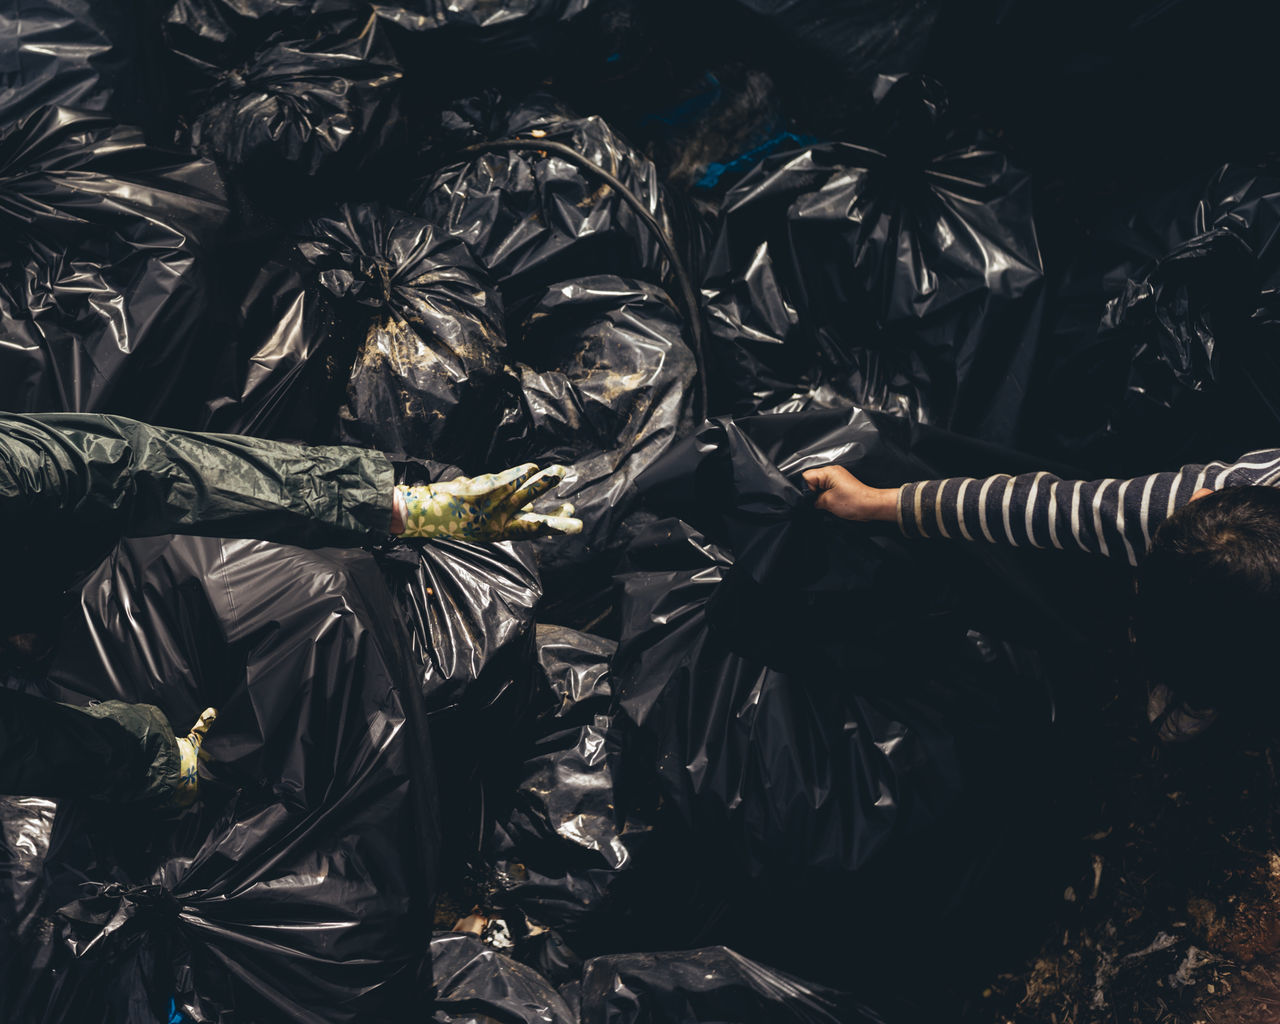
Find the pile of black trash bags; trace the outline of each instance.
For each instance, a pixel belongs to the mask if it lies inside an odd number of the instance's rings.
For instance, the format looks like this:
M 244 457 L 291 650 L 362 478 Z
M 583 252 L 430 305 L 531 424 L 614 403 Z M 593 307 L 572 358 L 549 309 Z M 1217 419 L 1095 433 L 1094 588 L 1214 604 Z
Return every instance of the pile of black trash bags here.
M 1044 467 L 1096 477 L 1236 456 L 1280 425 L 1280 139 L 1250 111 L 1278 90 L 1248 4 L 1131 0 L 1052 11 L 1027 3 L 542 0 L 365 4 L 341 0 L 157 0 L 137 5 L 6 1 L 0 16 L 0 409 L 120 413 L 164 425 L 384 450 L 410 483 L 534 462 L 570 467 L 555 497 L 576 504 L 581 536 L 485 546 L 453 540 L 354 552 L 191 537 L 122 541 L 102 564 L 83 564 L 59 614 L 5 671 L 7 685 L 71 703 L 118 699 L 155 703 L 176 723 L 219 707 L 197 806 L 167 819 L 70 801 L 0 797 L 0 1019 L 16 1022 L 889 1022 L 948 1018 L 970 973 L 1028 916 L 1048 873 L 1055 821 L 1043 820 L 1095 626 L 1074 595 L 1097 581 L 1080 562 L 962 545 L 907 543 L 893 527 L 854 526 L 817 512 L 800 473 L 835 462 L 873 484 Z

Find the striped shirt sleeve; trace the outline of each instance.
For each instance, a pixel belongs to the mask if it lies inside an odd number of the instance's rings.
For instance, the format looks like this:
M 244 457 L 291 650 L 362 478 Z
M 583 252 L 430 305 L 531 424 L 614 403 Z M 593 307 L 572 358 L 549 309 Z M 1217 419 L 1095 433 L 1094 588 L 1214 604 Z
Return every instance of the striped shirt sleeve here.
M 1149 547 L 1156 528 L 1199 489 L 1252 485 L 1280 486 L 1280 449 L 1264 449 L 1247 454 L 1234 463 L 1217 462 L 1125 480 L 1066 481 L 1045 472 L 983 478 L 951 478 L 910 483 L 899 489 L 898 522 L 905 536 L 957 538 L 1026 547 L 1066 549 L 1124 559 L 1133 566 Z

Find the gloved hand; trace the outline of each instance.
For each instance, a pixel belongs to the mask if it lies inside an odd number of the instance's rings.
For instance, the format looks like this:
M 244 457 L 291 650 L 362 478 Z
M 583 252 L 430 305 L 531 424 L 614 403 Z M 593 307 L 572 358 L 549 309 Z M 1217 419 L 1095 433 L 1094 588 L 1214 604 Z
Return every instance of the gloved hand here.
M 532 512 L 532 502 L 558 484 L 569 471 L 563 466 L 552 466 L 540 472 L 535 464 L 528 463 L 498 473 L 417 486 L 397 485 L 396 496 L 406 538 L 451 538 L 483 542 L 529 539 L 542 536 L 576 534 L 582 530 L 582 522 L 573 517 L 573 505 L 564 504 L 548 515 Z
M 206 708 L 186 737 L 180 737 L 176 739 L 179 755 L 179 777 L 173 801 L 176 806 L 181 807 L 189 806 L 197 797 L 199 761 L 209 759 L 202 749 L 204 737 L 210 725 L 216 720 L 217 712 L 212 708 Z

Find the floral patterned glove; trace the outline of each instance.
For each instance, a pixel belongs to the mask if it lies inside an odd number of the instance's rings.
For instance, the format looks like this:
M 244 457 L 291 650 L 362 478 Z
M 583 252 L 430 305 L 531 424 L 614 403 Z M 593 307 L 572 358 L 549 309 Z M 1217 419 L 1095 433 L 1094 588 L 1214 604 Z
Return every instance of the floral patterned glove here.
M 202 750 L 205 734 L 217 717 L 217 711 L 213 708 L 206 708 L 187 736 L 176 739 L 179 755 L 179 778 L 173 803 L 182 808 L 194 802 L 198 794 L 198 765 L 200 760 L 208 760 L 208 755 Z
M 581 531 L 583 522 L 573 517 L 573 505 L 564 504 L 549 515 L 532 512 L 532 502 L 558 484 L 568 471 L 564 466 L 552 466 L 541 472 L 530 462 L 499 473 L 418 486 L 397 485 L 396 494 L 405 538 L 452 538 L 482 542 L 529 539 L 542 536 L 575 534 Z

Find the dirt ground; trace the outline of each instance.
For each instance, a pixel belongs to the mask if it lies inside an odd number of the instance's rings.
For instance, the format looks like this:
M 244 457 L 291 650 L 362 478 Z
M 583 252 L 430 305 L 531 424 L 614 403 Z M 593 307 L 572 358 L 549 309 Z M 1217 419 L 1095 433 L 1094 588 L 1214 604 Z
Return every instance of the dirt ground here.
M 1089 820 L 1068 855 L 1059 911 L 1044 929 L 1039 950 L 995 976 L 971 1004 L 964 1021 L 985 1024 L 1263 1024 L 1280 1023 L 1280 849 L 1275 816 L 1280 745 L 1263 737 L 1255 724 L 1221 720 L 1189 745 L 1160 745 L 1141 723 L 1141 710 L 1116 702 L 1098 711 L 1109 721 L 1099 742 L 1095 799 L 1084 815 Z

